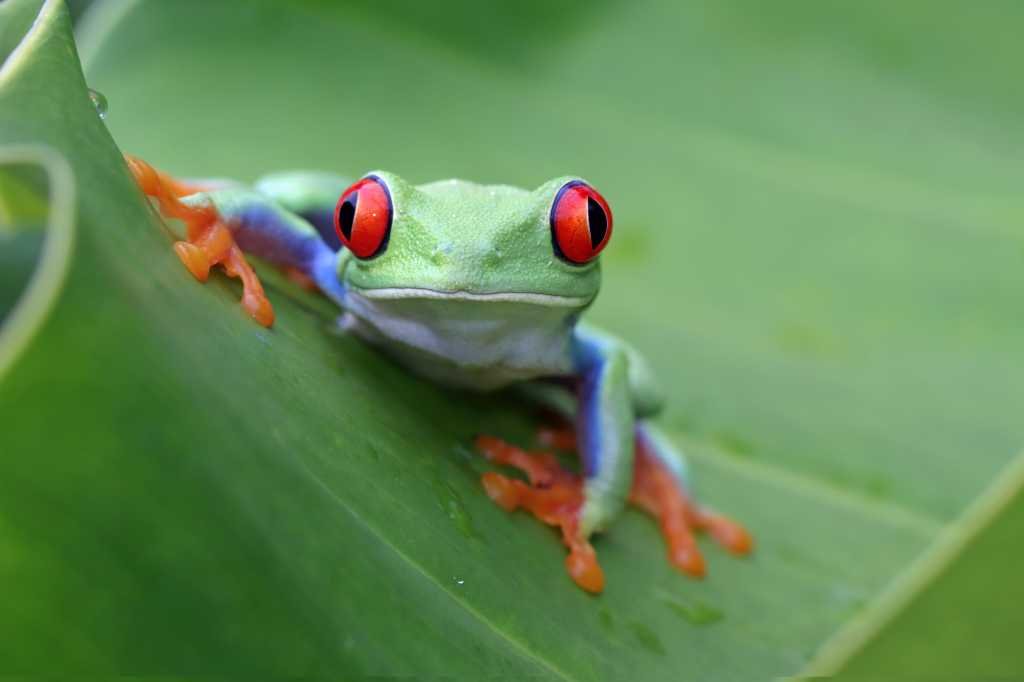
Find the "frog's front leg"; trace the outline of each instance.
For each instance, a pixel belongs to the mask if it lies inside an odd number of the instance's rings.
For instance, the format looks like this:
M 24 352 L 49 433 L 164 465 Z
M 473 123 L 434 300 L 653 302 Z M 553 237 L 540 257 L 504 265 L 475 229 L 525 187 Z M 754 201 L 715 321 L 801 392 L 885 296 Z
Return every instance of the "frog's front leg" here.
M 530 479 L 530 485 L 493 473 L 485 474 L 483 481 L 489 495 L 505 509 L 525 508 L 546 523 L 559 526 L 570 552 L 566 560 L 566 569 L 577 585 L 590 592 L 601 592 L 604 585 L 604 576 L 589 538 L 596 531 L 603 530 L 620 512 L 628 496 L 633 473 L 635 420 L 630 398 L 627 357 L 622 348 L 599 338 L 577 335 L 573 343 L 578 403 L 574 438 L 581 456 L 582 476 L 563 470 L 552 455 L 523 452 L 496 439 L 485 437 L 478 439 L 477 445 L 491 461 L 522 469 Z
M 184 198 L 183 203 L 194 206 L 212 205 L 227 225 L 238 246 L 245 252 L 309 279 L 321 292 L 339 305 L 343 305 L 345 292 L 337 274 L 337 254 L 323 241 L 318 233 L 307 221 L 285 209 L 272 200 L 255 191 L 239 188 L 203 192 Z
M 238 186 L 209 188 L 177 180 L 157 171 L 143 161 L 132 157 L 125 158 L 143 193 L 157 199 L 163 215 L 183 220 L 186 225 L 186 239 L 175 244 L 175 251 L 183 263 L 198 280 L 205 282 L 213 265 L 221 264 L 229 276 L 241 278 L 243 285 L 242 305 L 258 323 L 269 327 L 273 321 L 273 312 L 257 276 L 245 259 L 244 252 L 254 254 L 276 265 L 294 270 L 312 280 L 321 291 L 341 305 L 345 293 L 335 274 L 336 255 L 308 223 L 261 194 Z

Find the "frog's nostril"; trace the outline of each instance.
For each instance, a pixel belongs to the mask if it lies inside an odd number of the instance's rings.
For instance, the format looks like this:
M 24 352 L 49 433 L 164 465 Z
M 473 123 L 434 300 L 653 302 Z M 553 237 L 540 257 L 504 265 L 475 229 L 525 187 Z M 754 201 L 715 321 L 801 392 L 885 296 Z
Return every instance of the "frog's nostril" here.
M 483 249 L 483 260 L 487 265 L 492 266 L 498 263 L 502 260 L 502 252 L 500 248 L 493 246 Z
M 454 246 L 449 240 L 438 244 L 434 249 L 431 255 L 431 259 L 434 264 L 441 264 L 446 262 L 450 257 L 454 250 Z

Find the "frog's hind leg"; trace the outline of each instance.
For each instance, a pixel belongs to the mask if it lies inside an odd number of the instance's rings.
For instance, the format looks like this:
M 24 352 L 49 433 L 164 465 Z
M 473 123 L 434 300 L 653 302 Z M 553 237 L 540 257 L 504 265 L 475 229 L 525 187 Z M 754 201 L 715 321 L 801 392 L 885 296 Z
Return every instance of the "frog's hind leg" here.
M 229 276 L 241 279 L 243 286 L 242 306 L 257 323 L 267 327 L 273 325 L 274 315 L 272 307 L 264 292 L 261 283 L 214 206 L 208 203 L 188 205 L 180 200 L 184 197 L 193 195 L 205 188 L 179 181 L 156 170 L 145 161 L 126 155 L 125 159 L 132 174 L 143 193 L 156 199 L 164 216 L 182 220 L 186 226 L 186 240 L 177 242 L 174 246 L 175 252 L 189 271 L 200 281 L 206 281 L 213 266 L 220 264 Z
M 658 522 L 667 545 L 669 561 L 679 570 L 694 577 L 703 577 L 706 571 L 705 563 L 694 537 L 694 531 L 705 531 L 719 544 L 735 555 L 745 555 L 753 550 L 753 538 L 742 525 L 696 502 L 690 490 L 686 460 L 664 436 L 650 423 L 641 420 L 636 426 L 636 447 L 633 484 L 628 500 L 654 517 Z
M 573 421 L 580 459 L 580 474 L 561 469 L 554 458 L 546 456 L 541 460 L 527 452 L 503 453 L 478 442 L 485 454 L 494 461 L 519 467 L 531 476 L 531 486 L 492 477 L 484 482 L 493 499 L 506 508 L 524 507 L 545 523 L 559 526 L 570 552 L 565 565 L 573 580 L 586 591 L 596 593 L 603 589 L 604 577 L 589 539 L 593 533 L 603 530 L 625 505 L 633 472 L 635 419 L 629 395 L 627 358 L 621 349 L 600 339 L 574 337 L 574 360 L 575 372 L 565 386 L 576 395 L 576 407 Z M 530 472 L 540 462 L 541 471 L 550 473 L 550 483 Z

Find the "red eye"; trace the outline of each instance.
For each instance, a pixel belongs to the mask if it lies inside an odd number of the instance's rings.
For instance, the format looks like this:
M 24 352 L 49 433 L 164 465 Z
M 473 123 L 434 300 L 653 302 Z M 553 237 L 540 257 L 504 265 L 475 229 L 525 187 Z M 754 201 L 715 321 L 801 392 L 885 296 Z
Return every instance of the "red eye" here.
M 366 259 L 379 255 L 387 247 L 393 216 L 393 208 L 390 194 L 383 180 L 371 175 L 355 183 L 343 193 L 336 206 L 334 214 L 335 228 L 342 245 L 350 250 L 357 258 Z
M 582 181 L 571 181 L 563 186 L 556 195 L 550 214 L 550 223 L 555 254 L 571 263 L 582 265 L 596 258 L 606 245 L 612 233 L 612 214 L 606 201 L 597 191 Z

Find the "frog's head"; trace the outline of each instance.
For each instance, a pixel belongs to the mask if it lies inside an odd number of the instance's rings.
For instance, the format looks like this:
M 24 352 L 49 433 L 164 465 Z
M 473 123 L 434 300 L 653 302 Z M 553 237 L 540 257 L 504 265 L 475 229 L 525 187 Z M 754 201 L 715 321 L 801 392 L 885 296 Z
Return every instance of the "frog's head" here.
M 589 306 L 600 286 L 599 256 L 612 233 L 612 214 L 605 200 L 585 182 L 572 176 L 553 179 L 532 191 L 501 185 L 480 185 L 455 179 L 415 186 L 388 172 L 373 172 L 349 188 L 340 198 L 335 211 L 335 226 L 346 250 L 339 259 L 339 276 L 349 289 L 365 297 L 377 299 L 433 299 L 451 306 L 458 302 L 511 302 L 575 312 Z

